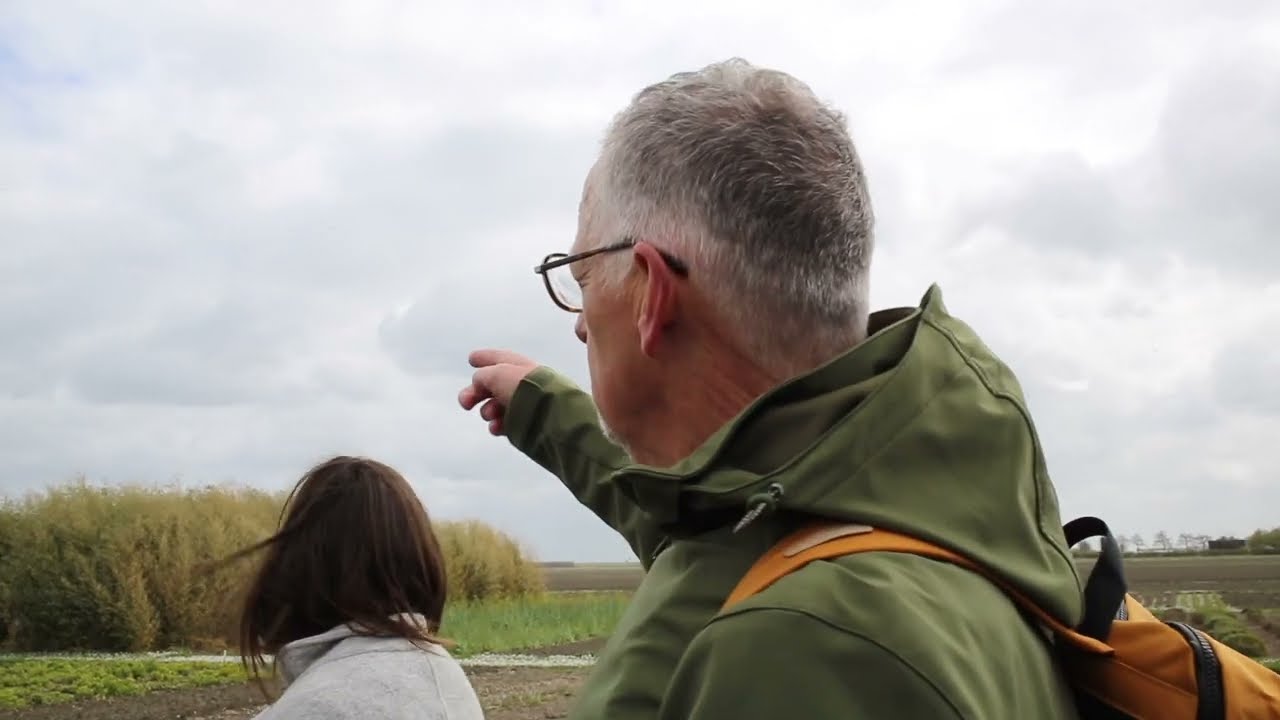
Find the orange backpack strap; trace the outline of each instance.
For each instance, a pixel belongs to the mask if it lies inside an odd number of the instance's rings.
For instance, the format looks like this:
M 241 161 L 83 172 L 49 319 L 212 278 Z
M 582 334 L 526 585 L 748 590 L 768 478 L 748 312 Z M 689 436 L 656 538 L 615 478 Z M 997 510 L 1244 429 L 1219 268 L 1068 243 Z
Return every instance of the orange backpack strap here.
M 1055 633 L 1060 659 L 1083 716 L 1092 720 L 1121 717 L 1148 720 L 1190 720 L 1194 718 L 1280 718 L 1280 679 L 1270 670 L 1202 632 L 1181 624 L 1162 622 L 1127 593 L 1119 547 L 1106 524 L 1096 517 L 1081 517 L 1063 526 L 1069 547 L 1097 534 L 1104 538 L 1098 560 L 1084 588 L 1085 614 L 1078 628 L 1067 627 L 992 572 L 961 554 L 915 537 L 863 525 L 822 522 L 809 525 L 784 538 L 757 560 L 723 604 L 722 612 L 771 586 L 778 580 L 814 561 L 863 552 L 890 552 L 909 553 L 957 565 L 982 576 L 1006 593 L 1017 605 Z
M 759 558 L 743 577 L 722 606 L 722 611 L 764 590 L 781 578 L 813 561 L 865 552 L 890 552 L 909 553 L 955 564 L 980 575 L 1000 588 L 1023 609 L 1034 616 L 1058 636 L 1077 648 L 1099 655 L 1109 655 L 1114 651 L 1105 642 L 1082 634 L 1055 619 L 1034 602 L 995 575 L 971 560 L 953 551 L 917 538 L 864 525 L 820 522 L 803 527 L 785 538 Z

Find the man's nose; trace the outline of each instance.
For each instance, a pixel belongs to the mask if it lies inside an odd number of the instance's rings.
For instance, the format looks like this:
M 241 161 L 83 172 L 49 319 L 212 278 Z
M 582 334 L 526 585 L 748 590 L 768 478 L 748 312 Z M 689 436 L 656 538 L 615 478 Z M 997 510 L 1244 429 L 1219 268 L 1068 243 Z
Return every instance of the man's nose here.
M 578 313 L 574 328 L 575 333 L 579 340 L 585 344 L 587 340 L 587 330 L 583 313 Z

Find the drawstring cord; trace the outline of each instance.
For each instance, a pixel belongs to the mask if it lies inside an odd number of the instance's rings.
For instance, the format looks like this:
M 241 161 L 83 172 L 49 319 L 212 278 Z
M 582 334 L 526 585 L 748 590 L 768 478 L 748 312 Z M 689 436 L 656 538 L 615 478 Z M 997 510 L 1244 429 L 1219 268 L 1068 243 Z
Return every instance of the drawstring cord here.
M 774 481 L 768 485 L 765 492 L 757 493 L 749 497 L 747 502 L 748 510 L 735 526 L 732 532 L 737 533 L 763 515 L 770 514 L 775 511 L 783 496 L 783 487 Z

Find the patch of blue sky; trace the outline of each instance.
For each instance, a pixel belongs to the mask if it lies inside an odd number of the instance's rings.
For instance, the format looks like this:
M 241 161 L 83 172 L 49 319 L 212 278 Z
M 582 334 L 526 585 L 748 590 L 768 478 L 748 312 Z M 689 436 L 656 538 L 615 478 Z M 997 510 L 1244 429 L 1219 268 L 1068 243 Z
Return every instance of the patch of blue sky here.
M 77 69 L 49 67 L 31 61 L 5 31 L 0 27 L 0 127 L 29 137 L 47 135 L 53 130 L 53 119 L 46 114 L 51 110 L 47 101 L 54 95 L 76 90 L 88 84 L 87 74 Z

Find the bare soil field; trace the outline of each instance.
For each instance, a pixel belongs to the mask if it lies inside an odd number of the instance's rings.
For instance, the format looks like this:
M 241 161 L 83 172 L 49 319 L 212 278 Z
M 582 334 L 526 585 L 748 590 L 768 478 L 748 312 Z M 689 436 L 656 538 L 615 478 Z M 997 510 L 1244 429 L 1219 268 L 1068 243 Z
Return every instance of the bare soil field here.
M 1158 582 L 1199 583 L 1220 582 L 1224 580 L 1239 581 L 1280 581 L 1280 554 L 1274 555 L 1240 555 L 1161 557 L 1157 556 L 1130 558 L 1125 558 L 1125 570 L 1132 585 Z M 1092 567 L 1092 561 L 1081 560 L 1076 564 L 1083 572 Z
M 1274 658 L 1280 658 L 1280 636 L 1257 624 L 1250 622 L 1244 623 L 1254 635 L 1264 642 L 1267 652 L 1267 657 Z
M 588 564 L 550 567 L 544 567 L 544 575 L 548 589 L 554 591 L 633 591 L 639 584 L 643 576 L 642 566 L 637 563 L 620 563 L 593 565 Z

